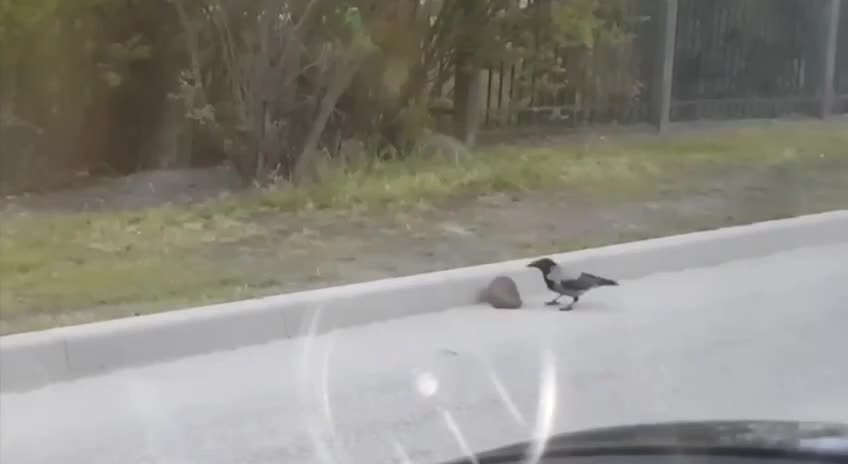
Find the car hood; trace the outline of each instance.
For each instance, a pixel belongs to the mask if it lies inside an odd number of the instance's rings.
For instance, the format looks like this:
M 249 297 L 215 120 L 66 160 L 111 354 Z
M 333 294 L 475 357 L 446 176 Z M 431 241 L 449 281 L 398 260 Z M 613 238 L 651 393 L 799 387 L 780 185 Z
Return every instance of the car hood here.
M 809 422 L 745 421 L 709 421 L 705 422 L 681 422 L 619 426 L 563 434 L 551 437 L 545 446 L 545 450 L 585 455 L 655 452 L 659 453 L 677 450 L 683 453 L 694 450 L 755 450 L 830 453 L 848 456 L 848 424 Z M 481 454 L 478 458 L 518 455 L 525 455 L 533 444 L 528 442 L 509 446 Z

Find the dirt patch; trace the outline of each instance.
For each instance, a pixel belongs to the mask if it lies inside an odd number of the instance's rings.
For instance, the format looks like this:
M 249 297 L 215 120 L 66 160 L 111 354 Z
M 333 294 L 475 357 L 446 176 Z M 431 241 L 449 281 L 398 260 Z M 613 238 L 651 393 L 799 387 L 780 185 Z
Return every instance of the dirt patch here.
M 190 204 L 236 193 L 242 190 L 240 181 L 236 173 L 227 166 L 207 168 L 145 171 L 122 177 L 92 177 L 80 176 L 75 187 L 44 193 L 24 193 L 7 195 L 0 199 L 0 211 L 7 213 L 19 212 L 66 213 L 75 213 L 97 211 L 113 211 L 139 209 L 172 204 Z

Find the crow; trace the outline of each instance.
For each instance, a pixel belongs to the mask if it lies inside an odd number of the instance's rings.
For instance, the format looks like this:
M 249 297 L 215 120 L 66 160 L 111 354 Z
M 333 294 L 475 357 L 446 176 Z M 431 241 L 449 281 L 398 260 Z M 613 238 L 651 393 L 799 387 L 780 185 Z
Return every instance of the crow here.
M 591 274 L 583 272 L 571 272 L 565 269 L 549 258 L 542 258 L 531 263 L 527 266 L 539 269 L 542 272 L 545 283 L 548 289 L 560 295 L 545 304 L 550 306 L 559 305 L 558 300 L 565 295 L 573 299 L 569 305 L 560 308 L 561 311 L 571 311 L 582 295 L 592 289 L 603 286 L 619 286 L 616 281 Z

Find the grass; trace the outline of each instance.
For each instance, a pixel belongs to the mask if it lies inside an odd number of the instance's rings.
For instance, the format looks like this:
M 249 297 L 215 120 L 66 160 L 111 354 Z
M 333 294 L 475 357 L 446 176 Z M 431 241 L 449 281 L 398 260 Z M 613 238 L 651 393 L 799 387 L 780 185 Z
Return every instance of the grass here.
M 326 181 L 315 187 L 295 192 L 285 190 L 267 192 L 262 199 L 262 204 L 272 210 L 325 209 L 372 209 L 376 207 L 406 207 L 434 203 L 459 196 L 472 196 L 490 192 L 551 190 L 567 187 L 592 187 L 613 183 L 631 186 L 664 176 L 677 174 L 686 169 L 715 165 L 740 167 L 792 161 L 809 154 L 826 153 L 840 153 L 848 139 L 845 126 L 807 124 L 803 126 L 783 126 L 773 129 L 747 129 L 711 136 L 639 139 L 620 143 L 604 142 L 590 148 L 562 147 L 532 149 L 512 147 L 495 148 L 461 163 L 413 160 L 402 163 L 386 163 L 355 171 L 336 170 L 325 174 Z
M 300 189 L 279 187 L 252 194 L 186 207 L 169 206 L 130 212 L 14 215 L 3 215 L 0 237 L 0 329 L 4 333 L 72 322 L 66 314 L 101 307 L 144 302 L 147 313 L 171 306 L 176 302 L 208 302 L 254 295 L 275 286 L 265 275 L 231 265 L 217 250 L 237 247 L 246 242 L 280 240 L 280 246 L 295 246 L 291 236 L 304 230 L 281 231 L 293 218 L 313 216 L 321 211 L 366 217 L 399 210 L 412 215 L 416 210 L 446 206 L 451 200 L 495 192 L 583 190 L 595 195 L 630 196 L 655 193 L 660 180 L 699 170 L 741 169 L 799 162 L 820 155 L 848 155 L 848 126 L 831 123 L 752 128 L 714 134 L 659 138 L 640 137 L 580 146 L 528 148 L 506 147 L 491 148 L 460 162 L 418 159 L 377 164 L 364 168 L 326 168 L 322 182 Z M 130 315 L 124 309 L 105 311 L 103 317 Z

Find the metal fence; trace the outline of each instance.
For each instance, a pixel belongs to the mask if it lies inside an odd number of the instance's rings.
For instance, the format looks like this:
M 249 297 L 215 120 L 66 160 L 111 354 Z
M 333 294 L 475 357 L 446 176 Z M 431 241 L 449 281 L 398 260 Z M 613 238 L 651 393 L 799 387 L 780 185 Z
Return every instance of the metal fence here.
M 578 47 L 556 50 L 567 76 L 563 85 L 553 90 L 537 84 L 536 70 L 528 70 L 524 63 L 494 66 L 487 71 L 485 97 L 486 123 L 487 127 L 536 125 L 568 127 L 615 123 L 622 124 L 651 123 L 663 127 L 670 121 L 775 117 L 794 114 L 825 116 L 848 111 L 848 0 L 629 0 L 633 3 L 626 12 L 637 21 L 630 22 L 632 39 L 624 43 L 599 44 L 590 50 Z M 541 2 L 568 0 L 535 0 Z

